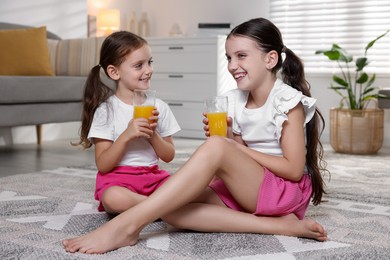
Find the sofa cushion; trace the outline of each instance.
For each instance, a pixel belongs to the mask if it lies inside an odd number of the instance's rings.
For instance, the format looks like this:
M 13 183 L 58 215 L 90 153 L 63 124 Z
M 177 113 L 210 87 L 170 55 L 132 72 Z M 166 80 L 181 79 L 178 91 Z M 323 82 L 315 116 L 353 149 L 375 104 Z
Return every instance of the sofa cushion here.
M 87 76 L 92 68 L 98 64 L 100 55 L 100 48 L 104 40 L 104 37 L 91 37 L 93 38 L 71 39 L 63 40 L 59 41 L 57 48 L 56 65 L 56 75 L 81 76 Z
M 56 60 L 57 53 L 57 49 L 59 41 L 60 40 L 47 39 L 47 43 L 50 60 L 52 71 L 55 72 Z
M 58 76 L 54 77 L 44 76 L 20 76 L 16 77 L 12 76 L 0 76 L 0 104 L 15 104 L 38 103 L 61 102 L 71 102 L 76 101 L 80 102 L 82 99 L 86 77 L 80 77 Z
M 45 75 L 50 76 L 54 75 L 50 62 L 46 36 L 46 27 L 40 27 L 38 28 L 33 28 L 10 30 L 0 30 L 0 75 Z
M 0 110 L 3 113 L 0 113 L 0 123 L 1 127 L 8 127 L 26 125 L 33 125 L 50 123 L 71 122 L 81 121 L 82 102 L 64 102 L 62 103 L 26 104 L 4 105 L 0 104 Z

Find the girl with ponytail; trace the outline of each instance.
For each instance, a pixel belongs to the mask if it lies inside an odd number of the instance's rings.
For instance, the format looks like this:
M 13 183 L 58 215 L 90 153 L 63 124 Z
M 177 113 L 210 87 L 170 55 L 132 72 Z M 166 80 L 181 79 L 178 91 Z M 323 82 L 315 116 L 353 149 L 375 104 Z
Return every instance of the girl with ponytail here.
M 96 179 L 95 199 L 99 201 L 98 210 L 114 214 L 120 213 L 137 204 L 159 187 L 171 176 L 167 171 L 158 168 L 159 159 L 168 162 L 174 158 L 175 150 L 172 135 L 181 130 L 170 108 L 164 101 L 157 99 L 153 116 L 149 118 L 152 123 L 143 118 L 133 118 L 133 94 L 135 89 L 149 89 L 153 71 L 151 50 L 146 40 L 132 33 L 124 31 L 111 33 L 103 42 L 100 52 L 99 64 L 92 68 L 86 81 L 84 91 L 82 121 L 79 144 L 86 149 L 94 145 L 95 151 L 95 160 L 98 171 Z M 99 76 L 102 69 L 107 77 L 115 82 L 115 90 L 107 86 Z

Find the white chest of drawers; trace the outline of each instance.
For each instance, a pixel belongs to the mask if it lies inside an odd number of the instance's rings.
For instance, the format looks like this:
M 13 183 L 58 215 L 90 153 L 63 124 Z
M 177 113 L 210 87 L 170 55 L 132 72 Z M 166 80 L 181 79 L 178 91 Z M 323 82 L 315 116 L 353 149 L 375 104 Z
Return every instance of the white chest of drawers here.
M 176 38 L 149 38 L 148 41 L 152 49 L 153 63 L 154 70 L 151 88 L 157 90 L 157 96 L 168 103 L 182 129 L 176 136 L 194 138 L 204 138 L 203 121 L 202 113 L 204 110 L 204 100 L 209 97 L 221 95 L 237 86 L 233 78 L 227 70 L 227 62 L 225 54 L 225 36 L 210 36 L 208 37 Z

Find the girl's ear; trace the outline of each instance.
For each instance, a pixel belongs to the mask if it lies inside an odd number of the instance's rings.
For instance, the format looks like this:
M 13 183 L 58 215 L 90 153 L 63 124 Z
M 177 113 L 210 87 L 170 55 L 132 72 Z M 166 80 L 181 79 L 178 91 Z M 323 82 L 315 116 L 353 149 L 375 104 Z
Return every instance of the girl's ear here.
M 111 65 L 110 64 L 107 68 L 107 73 L 112 80 L 119 80 L 120 78 L 119 72 L 117 68 L 115 66 Z
M 277 65 L 278 61 L 278 53 L 274 50 L 271 51 L 267 53 L 266 62 L 267 63 L 266 66 L 267 69 L 271 70 Z

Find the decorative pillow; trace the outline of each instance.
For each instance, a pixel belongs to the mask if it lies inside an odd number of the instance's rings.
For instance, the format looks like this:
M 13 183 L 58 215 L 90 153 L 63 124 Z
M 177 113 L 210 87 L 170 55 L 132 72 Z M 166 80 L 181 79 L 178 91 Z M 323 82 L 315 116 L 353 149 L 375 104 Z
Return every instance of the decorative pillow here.
M 46 27 L 40 27 L 38 28 L 33 28 L 10 30 L 0 30 L 0 75 L 43 75 L 54 76 L 50 62 L 46 36 Z
M 57 48 L 56 65 L 56 75 L 83 76 L 87 76 L 92 68 L 98 64 L 100 55 L 100 49 L 105 37 L 93 37 L 91 38 L 69 39 L 59 41 Z

